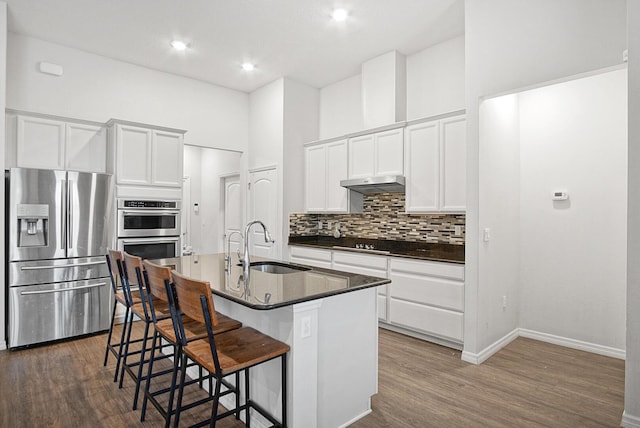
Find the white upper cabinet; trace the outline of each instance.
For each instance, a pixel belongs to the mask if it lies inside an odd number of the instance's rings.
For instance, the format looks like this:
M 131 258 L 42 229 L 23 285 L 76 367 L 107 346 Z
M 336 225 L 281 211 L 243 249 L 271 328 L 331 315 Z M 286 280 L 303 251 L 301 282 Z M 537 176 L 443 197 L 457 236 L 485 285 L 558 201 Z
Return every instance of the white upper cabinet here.
M 109 155 L 108 148 L 106 127 L 86 124 L 66 123 L 66 165 L 67 169 L 79 171 L 104 173 L 107 172 L 107 160 Z
M 109 121 L 115 139 L 116 153 L 116 170 L 117 184 L 122 185 L 168 187 L 181 187 L 183 171 L 183 135 L 184 131 L 161 129 L 140 125 L 115 121 Z
M 340 181 L 347 178 L 347 140 L 342 140 L 334 142 L 305 147 L 305 208 L 307 212 L 348 212 L 348 190 L 340 186 Z
M 360 178 L 376 176 L 395 175 L 402 175 L 404 172 L 404 154 L 403 131 L 402 127 L 391 130 L 355 137 L 349 139 L 349 178 Z
M 441 151 L 442 149 L 441 160 L 442 168 L 440 172 L 441 182 L 441 192 L 440 205 L 441 211 L 454 212 L 464 212 L 466 209 L 466 122 L 464 117 L 454 117 L 441 120 L 440 129 Z
M 152 136 L 152 160 L 151 164 L 152 168 L 152 183 L 156 185 L 169 186 L 182 186 L 183 145 L 183 138 L 182 134 L 160 131 L 153 131 Z
M 464 212 L 466 208 L 465 202 L 466 172 L 466 124 L 464 116 L 456 116 L 448 118 L 415 124 L 405 127 L 406 152 L 406 212 Z
M 108 157 L 109 153 L 106 129 L 103 125 L 50 116 L 22 114 L 9 112 L 7 116 L 7 166 L 48 169 L 71 170 L 102 173 L 107 172 Z

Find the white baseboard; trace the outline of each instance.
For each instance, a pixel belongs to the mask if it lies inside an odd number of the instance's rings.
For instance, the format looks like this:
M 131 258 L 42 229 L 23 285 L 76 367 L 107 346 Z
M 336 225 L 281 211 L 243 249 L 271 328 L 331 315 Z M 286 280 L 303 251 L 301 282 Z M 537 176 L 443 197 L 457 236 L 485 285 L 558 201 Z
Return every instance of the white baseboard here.
M 640 428 L 640 417 L 627 414 L 625 410 L 622 417 L 621 426 L 625 428 Z
M 461 358 L 464 361 L 474 364 L 480 364 L 485 361 L 518 337 L 519 335 L 519 329 L 515 329 L 496 341 L 492 344 L 480 352 L 476 354 L 467 351 L 463 351 Z
M 570 348 L 589 352 L 619 359 L 625 360 L 626 356 L 626 351 L 622 349 L 619 349 L 606 346 L 563 337 L 534 331 L 526 329 L 519 329 L 520 331 L 519 335 L 523 337 L 537 340 Z
M 351 425 L 357 421 L 372 413 L 372 409 L 370 407 L 370 409 L 366 411 L 355 417 L 349 421 L 339 427 L 340 428 L 345 428 Z
M 526 329 L 517 328 L 512 331 L 478 353 L 472 353 L 468 351 L 462 351 L 461 360 L 474 364 L 480 364 L 485 361 L 518 337 L 523 337 L 570 348 L 584 351 L 615 358 L 624 360 L 626 356 L 625 350 L 605 346 L 549 334 Z

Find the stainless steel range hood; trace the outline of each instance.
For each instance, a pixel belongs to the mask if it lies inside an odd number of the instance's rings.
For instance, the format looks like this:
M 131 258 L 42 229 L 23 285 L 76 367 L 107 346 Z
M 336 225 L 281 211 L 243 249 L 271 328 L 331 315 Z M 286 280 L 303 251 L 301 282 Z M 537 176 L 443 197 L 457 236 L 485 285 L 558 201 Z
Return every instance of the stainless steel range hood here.
M 353 191 L 364 194 L 368 194 L 388 192 L 405 192 L 405 177 L 400 175 L 389 176 L 371 177 L 346 180 L 341 180 L 340 185 Z

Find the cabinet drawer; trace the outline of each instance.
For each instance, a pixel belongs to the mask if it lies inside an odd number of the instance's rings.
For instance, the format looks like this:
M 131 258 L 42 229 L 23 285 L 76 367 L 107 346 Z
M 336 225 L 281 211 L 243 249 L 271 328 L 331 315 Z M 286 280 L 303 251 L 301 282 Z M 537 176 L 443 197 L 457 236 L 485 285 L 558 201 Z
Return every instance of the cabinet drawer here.
M 395 271 L 391 271 L 390 278 L 393 284 L 390 293 L 391 297 L 437 306 L 462 312 L 464 311 L 464 283 L 435 277 L 424 276 Z
M 424 275 L 433 276 L 455 280 L 462 281 L 464 280 L 464 265 L 442 262 L 418 261 L 413 261 L 391 258 L 390 263 L 390 268 L 391 272 L 400 272 L 418 275 Z
M 304 264 L 312 266 L 330 269 L 331 267 L 331 251 L 326 250 L 309 248 L 306 247 L 290 246 L 290 262 L 295 263 Z
M 387 256 L 376 256 L 350 253 L 346 252 L 334 251 L 334 266 L 339 270 L 338 266 L 348 268 L 347 271 L 369 275 L 387 277 Z
M 391 323 L 400 325 L 408 328 L 417 330 L 447 339 L 461 342 L 463 339 L 463 314 L 459 312 L 408 302 L 397 300 L 390 297 L 389 308 L 389 319 Z

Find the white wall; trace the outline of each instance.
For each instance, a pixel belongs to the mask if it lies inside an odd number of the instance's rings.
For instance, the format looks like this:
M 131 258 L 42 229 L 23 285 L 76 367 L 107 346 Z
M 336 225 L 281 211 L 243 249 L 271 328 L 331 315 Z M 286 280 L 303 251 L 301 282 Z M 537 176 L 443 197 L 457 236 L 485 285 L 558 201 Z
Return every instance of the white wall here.
M 627 192 L 627 70 L 623 69 L 520 93 L 520 213 L 521 285 L 522 291 L 520 328 L 625 351 Z M 551 193 L 556 190 L 568 190 L 569 201 L 552 202 Z
M 433 46 L 415 54 L 407 56 L 407 120 L 433 116 L 465 108 L 465 46 L 464 35 Z
M 184 176 L 190 178 L 190 206 L 182 210 L 190 217 L 189 244 L 196 254 L 214 253 L 223 251 L 224 217 L 221 190 L 221 176 L 233 173 L 240 173 L 240 161 L 242 154 L 238 152 L 200 147 L 190 146 L 185 146 L 184 159 Z M 197 202 L 199 206 L 199 212 L 195 213 L 192 207 Z
M 627 4 L 628 11 L 627 20 L 629 58 L 628 67 L 628 103 L 629 107 L 628 136 L 628 207 L 627 302 L 627 332 L 625 372 L 625 407 L 623 419 L 623 427 L 640 427 L 640 269 L 640 264 L 636 261 L 640 260 L 640 186 L 636 185 L 640 182 L 640 123 L 637 119 L 640 115 L 640 2 L 630 0 Z
M 224 225 L 223 195 L 221 185 L 222 176 L 240 172 L 242 153 L 231 151 L 202 148 L 201 168 L 202 172 L 200 214 L 199 213 L 200 227 L 199 233 L 201 233 L 199 253 L 204 254 L 222 252 L 227 248 L 223 245 Z
M 463 35 L 428 48 L 406 57 L 406 114 L 407 120 L 433 116 L 465 108 L 465 40 Z M 362 75 L 358 74 L 320 89 L 319 139 L 326 139 L 347 134 L 365 129 L 363 118 L 363 102 Z
M 520 169 L 519 119 L 518 100 L 516 94 L 484 101 L 480 107 L 480 162 L 483 181 L 480 198 L 480 208 L 483 218 L 482 225 L 489 228 L 490 242 L 481 242 L 480 263 L 484 265 L 496 260 L 500 260 L 500 268 L 484 270 L 480 273 L 482 283 L 492 285 L 487 292 L 479 294 L 478 302 L 471 302 L 467 306 L 476 305 L 487 309 L 487 316 L 477 328 L 492 343 L 505 333 L 518 327 L 520 292 L 519 274 L 520 266 L 519 246 L 520 238 L 520 191 L 519 187 Z M 503 295 L 507 300 L 507 305 L 503 309 Z M 465 330 L 465 343 L 468 336 Z
M 7 46 L 7 3 L 0 1 L 0 109 L 4 110 L 6 106 L 6 60 L 7 54 L 6 50 Z M 5 325 L 5 290 L 3 286 L 2 292 L 0 292 L 0 350 L 6 348 L 5 334 L 6 330 Z M 0 115 L 0 165 L 4 165 L 5 149 L 5 119 L 4 115 Z M 3 184 L 0 189 L 0 224 L 5 225 L 5 193 Z M 0 276 L 4 284 L 5 270 L 5 249 L 3 244 L 0 248 Z M 0 242 L 5 242 L 4 226 L 0 230 Z
M 480 187 L 485 178 L 482 174 L 488 166 L 481 163 L 479 156 L 479 97 L 506 92 L 538 83 L 602 68 L 620 63 L 622 52 L 625 48 L 626 4 L 625 0 L 595 0 L 587 2 L 580 0 L 540 0 L 535 2 L 522 0 L 473 0 L 465 2 L 465 76 L 467 123 L 467 204 L 465 284 L 465 352 L 476 355 L 491 344 L 493 339 L 509 332 L 510 325 L 488 324 L 495 298 L 502 298 L 500 294 L 493 292 L 493 285 L 486 279 L 498 274 L 504 265 L 499 257 L 491 257 L 491 253 L 481 243 L 481 231 L 491 219 L 485 215 L 481 222 Z M 493 244 L 500 240 L 500 236 L 493 236 Z
M 252 92 L 249 97 L 249 135 L 248 168 L 252 169 L 272 165 L 282 165 L 284 112 L 284 79 L 279 79 Z
M 137 66 L 9 32 L 7 64 L 7 104 L 8 108 L 103 122 L 115 118 L 187 130 L 185 144 L 209 147 L 216 147 L 242 151 L 246 150 L 248 135 L 248 95 L 242 92 Z M 52 62 L 63 66 L 64 73 L 61 78 L 37 72 L 37 66 L 40 61 Z
M 289 249 L 287 243 L 289 232 L 289 213 L 304 211 L 304 143 L 318 139 L 319 118 L 319 90 L 307 85 L 285 78 L 284 85 L 284 129 L 282 182 L 283 188 L 283 201 L 281 233 L 282 249 L 282 260 L 289 260 Z
M 320 89 L 319 98 L 319 139 L 325 139 L 343 135 L 350 133 L 359 131 L 363 129 L 362 94 L 361 79 L 361 75 L 359 74 Z

